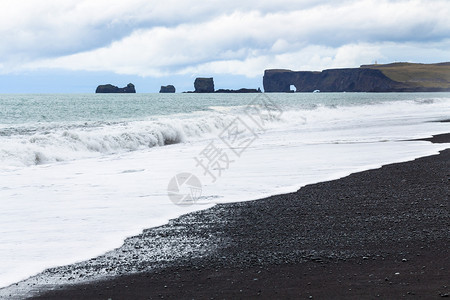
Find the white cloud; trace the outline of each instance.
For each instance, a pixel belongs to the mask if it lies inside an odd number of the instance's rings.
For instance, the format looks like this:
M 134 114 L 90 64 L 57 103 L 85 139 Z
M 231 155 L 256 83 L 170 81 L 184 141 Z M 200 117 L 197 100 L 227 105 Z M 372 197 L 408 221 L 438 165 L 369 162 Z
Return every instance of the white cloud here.
M 242 61 L 238 60 L 227 60 L 210 62 L 186 68 L 180 71 L 179 74 L 218 74 L 223 73 L 237 75 L 244 75 L 250 77 L 254 77 L 261 76 L 264 69 L 275 68 L 302 70 L 321 70 L 325 68 L 339 68 L 357 66 L 362 62 L 369 63 L 382 56 L 379 45 L 359 44 L 350 44 L 338 48 L 334 48 L 319 46 L 309 46 L 294 52 L 287 52 L 280 54 L 270 54 L 248 58 Z
M 438 59 L 450 60 L 450 54 L 446 54 L 450 29 L 450 3 L 445 0 L 426 1 L 416 0 L 391 1 L 379 0 L 343 1 L 338 4 L 334 1 L 229 1 L 225 3 L 218 0 L 204 2 L 167 0 L 154 3 L 145 0 L 119 1 L 40 1 L 38 6 L 34 1 L 19 0 L 6 10 L 0 13 L 0 33 L 4 38 L 0 45 L 0 63 L 4 69 L 14 70 L 44 68 L 58 68 L 74 70 L 108 71 L 124 74 L 147 76 L 159 76 L 175 74 L 237 74 L 249 76 L 260 76 L 264 69 L 274 67 L 297 69 L 320 69 L 332 67 L 350 67 L 403 55 L 405 60 L 415 59 L 420 51 L 424 56 L 439 53 Z M 414 57 L 404 51 L 405 46 L 413 52 Z

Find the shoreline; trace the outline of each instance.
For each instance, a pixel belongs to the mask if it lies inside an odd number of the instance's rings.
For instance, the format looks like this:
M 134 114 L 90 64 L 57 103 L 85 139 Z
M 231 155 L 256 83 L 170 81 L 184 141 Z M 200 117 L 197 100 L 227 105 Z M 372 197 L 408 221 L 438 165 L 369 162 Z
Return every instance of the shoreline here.
M 41 290 L 42 299 L 72 298 L 145 297 L 157 298 L 161 295 L 186 298 L 263 296 L 270 297 L 325 296 L 324 291 L 343 292 L 337 284 L 329 281 L 334 276 L 349 275 L 355 284 L 363 280 L 356 270 L 380 266 L 386 270 L 395 267 L 401 271 L 412 264 L 399 264 L 404 260 L 431 266 L 437 268 L 432 259 L 438 256 L 449 242 L 442 238 L 443 246 L 431 249 L 430 245 L 439 237 L 449 238 L 449 233 L 438 230 L 430 241 L 427 234 L 413 232 L 411 237 L 400 228 L 399 237 L 405 240 L 411 239 L 421 243 L 420 248 L 408 242 L 405 250 L 392 252 L 379 242 L 390 242 L 385 236 L 378 232 L 375 240 L 367 224 L 374 224 L 385 234 L 396 236 L 398 230 L 392 226 L 388 228 L 376 218 L 382 215 L 363 215 L 379 209 L 374 203 L 380 204 L 378 187 L 371 184 L 373 178 L 386 181 L 386 169 L 392 169 L 396 172 L 390 182 L 404 173 L 411 173 L 414 165 L 420 162 L 421 168 L 415 170 L 415 175 L 409 174 L 406 182 L 401 181 L 400 186 L 410 186 L 420 173 L 425 171 L 423 161 L 432 161 L 434 165 L 449 164 L 450 149 L 446 149 L 440 154 L 417 159 L 409 162 L 386 165 L 379 169 L 365 171 L 353 174 L 340 179 L 306 186 L 294 193 L 274 196 L 255 201 L 221 204 L 209 209 L 182 216 L 162 226 L 145 230 L 143 234 L 127 239 L 122 247 L 87 262 L 46 270 L 46 276 L 53 273 L 54 278 L 65 277 L 66 286 L 50 281 L 43 285 L 38 283 L 34 291 Z M 82 274 L 84 268 L 104 275 L 113 274 L 109 279 L 83 284 L 69 284 Z M 391 207 L 385 206 L 386 222 L 396 226 L 406 221 L 392 214 Z M 384 188 L 385 200 L 403 198 L 400 188 Z M 402 283 L 396 284 L 397 274 L 383 278 L 397 293 L 384 295 L 401 296 L 398 289 Z M 434 137 L 432 142 L 450 142 L 450 133 Z M 449 263 L 447 258 L 443 272 L 435 281 L 449 277 Z M 423 190 L 414 191 L 421 194 L 431 193 L 429 184 L 421 182 Z M 382 276 L 373 270 L 368 279 L 372 283 L 371 277 Z M 449 214 L 442 209 L 438 208 L 440 218 Z M 370 287 L 375 293 L 358 295 L 375 297 L 376 288 Z M 362 207 L 351 207 L 357 199 Z M 353 297 L 350 291 L 339 295 Z M 449 292 L 448 283 L 447 288 L 442 291 L 443 295 Z M 430 178 L 437 179 L 437 175 L 432 173 Z M 409 213 L 405 213 L 405 218 L 410 219 Z M 420 292 L 408 291 L 419 296 Z M 135 275 L 123 275 L 134 271 Z M 345 276 L 337 280 L 345 282 Z M 362 194 L 368 199 L 360 199 Z
M 449 143 L 450 139 L 450 133 L 447 133 L 443 134 L 433 135 L 432 137 L 428 138 L 424 138 L 413 140 L 414 141 L 427 141 L 433 143 Z M 446 120 L 448 121 L 440 121 L 443 122 L 450 122 L 450 120 Z

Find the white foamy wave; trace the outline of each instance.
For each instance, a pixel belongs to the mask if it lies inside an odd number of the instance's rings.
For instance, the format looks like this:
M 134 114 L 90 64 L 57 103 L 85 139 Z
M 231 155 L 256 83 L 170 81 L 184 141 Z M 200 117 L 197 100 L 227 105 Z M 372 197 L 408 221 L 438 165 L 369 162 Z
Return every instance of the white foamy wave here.
M 309 109 L 291 110 L 284 111 L 281 120 L 292 125 L 296 125 L 300 124 L 316 128 L 320 128 L 337 129 L 333 126 L 347 127 L 360 126 L 371 126 L 375 123 L 379 124 L 381 120 L 384 120 L 380 125 L 386 124 L 394 125 L 400 119 L 404 122 L 416 122 L 421 119 L 425 121 L 431 118 L 438 120 L 448 118 L 448 107 L 450 99 L 419 99 L 419 100 L 388 102 L 382 102 L 360 105 L 327 105 L 319 104 Z M 428 105 L 427 111 L 424 111 L 423 105 Z
M 442 112 L 442 118 L 449 117 L 445 115 L 448 104 L 448 98 L 430 101 L 409 101 L 389 102 L 350 106 L 330 105 L 326 106 L 320 104 L 307 108 L 288 108 L 281 112 L 265 112 L 249 117 L 248 106 L 216 107 L 210 107 L 211 111 L 205 111 L 161 117 L 156 117 L 152 120 L 147 121 L 115 122 L 72 124 L 47 124 L 0 128 L 0 134 L 4 136 L 0 145 L 0 167 L 17 166 L 26 166 L 72 160 L 102 155 L 127 152 L 207 138 L 215 138 L 239 116 L 254 132 L 259 131 L 261 124 L 255 124 L 255 118 L 259 118 L 265 126 L 264 130 L 271 129 L 294 128 L 321 130 L 334 130 L 338 128 L 351 128 L 357 126 L 371 126 L 375 123 L 393 126 L 400 118 L 402 123 L 407 122 L 417 122 L 419 117 L 425 120 L 432 115 L 435 116 Z M 423 113 L 423 105 L 429 105 L 429 116 Z
M 0 200 L 3 200 L 0 220 L 0 287 L 4 287 L 48 268 L 92 258 L 120 246 L 125 238 L 140 233 L 145 228 L 159 226 L 178 216 L 219 203 L 252 200 L 276 194 L 292 192 L 307 184 L 336 179 L 348 174 L 437 153 L 449 145 L 404 140 L 448 132 L 448 123 L 431 121 L 449 119 L 450 98 L 427 100 L 431 95 L 342 93 L 336 94 L 269 94 L 271 100 L 284 109 L 281 116 L 262 116 L 267 130 L 261 130 L 244 114 L 248 106 L 216 107 L 221 101 L 194 106 L 200 111 L 175 115 L 155 116 L 157 110 L 161 115 L 167 112 L 156 109 L 140 116 L 152 116 L 152 120 L 129 120 L 125 123 L 119 116 L 96 119 L 67 118 L 64 122 L 57 121 L 28 124 L 32 120 L 24 117 L 13 124 L 2 118 L 0 127 Z M 224 148 L 232 162 L 223 173 L 215 183 L 194 160 L 209 142 L 210 138 L 216 139 L 237 116 L 259 135 L 241 157 Z M 203 183 L 202 198 L 198 205 L 177 206 L 167 198 L 167 183 L 181 171 L 187 171 L 197 176 Z M 39 290 L 34 284 L 62 283 L 39 277 L 0 290 L 0 296 L 17 295 L 17 291 Z M 188 143 L 162 147 L 155 147 L 148 151 L 136 151 L 122 155 L 105 155 L 179 142 Z M 35 167 L 9 167 L 49 162 L 58 160 L 73 160 L 69 162 Z M 208 96 L 223 100 L 220 95 L 185 95 L 198 102 Z M 239 105 L 249 103 L 247 98 L 239 100 Z M 393 98 L 390 104 L 382 101 L 388 98 Z M 219 167 L 212 172 L 221 172 Z
M 31 129 L 21 128 L 20 130 L 8 129 L 13 133 L 3 138 L 0 147 L 0 166 L 26 166 L 78 159 L 102 155 L 133 151 L 149 148 L 179 143 L 198 138 L 203 138 L 216 135 L 233 121 L 236 116 L 220 114 L 210 114 L 191 118 L 160 118 L 150 121 L 138 121 L 125 123 L 105 124 L 94 126 L 90 124 L 75 126 L 60 126 L 63 128 L 54 128 L 48 131 L 48 126 L 40 128 L 36 126 Z

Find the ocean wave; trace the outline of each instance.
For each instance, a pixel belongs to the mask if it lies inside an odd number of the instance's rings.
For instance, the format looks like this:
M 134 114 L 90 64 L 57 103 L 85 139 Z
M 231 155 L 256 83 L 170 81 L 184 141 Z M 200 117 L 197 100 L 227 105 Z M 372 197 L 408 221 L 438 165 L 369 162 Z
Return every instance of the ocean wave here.
M 148 121 L 130 121 L 75 123 L 45 123 L 28 125 L 24 124 L 17 126 L 0 126 L 0 166 L 28 166 L 134 151 L 208 138 L 215 138 L 238 117 L 242 119 L 252 131 L 261 130 L 261 123 L 255 123 L 255 118 L 248 115 L 248 106 L 221 107 L 209 107 L 210 111 L 198 111 L 193 113 L 168 116 L 154 116 Z M 383 124 L 380 120 L 390 123 L 395 122 L 400 111 L 403 116 L 410 116 L 415 119 L 421 114 L 423 105 L 435 105 L 437 112 L 448 104 L 448 100 L 435 100 L 423 99 L 426 101 L 394 101 L 374 104 L 356 105 L 325 105 L 319 104 L 312 106 L 299 108 L 287 107 L 282 111 L 262 113 L 256 117 L 261 118 L 265 127 L 263 131 L 269 129 L 283 130 L 289 128 L 312 130 L 328 130 L 356 126 L 370 125 L 371 121 Z
M 77 124 L 71 124 L 52 125 L 24 127 L 10 127 L 1 129 L 3 137 L 0 141 L 0 165 L 9 166 L 29 166 L 84 158 L 107 154 L 112 154 L 140 150 L 160 146 L 175 144 L 198 138 L 205 138 L 216 135 L 233 121 L 236 116 L 221 114 L 209 114 L 211 115 L 191 118 L 161 118 L 154 120 L 117 123 Z

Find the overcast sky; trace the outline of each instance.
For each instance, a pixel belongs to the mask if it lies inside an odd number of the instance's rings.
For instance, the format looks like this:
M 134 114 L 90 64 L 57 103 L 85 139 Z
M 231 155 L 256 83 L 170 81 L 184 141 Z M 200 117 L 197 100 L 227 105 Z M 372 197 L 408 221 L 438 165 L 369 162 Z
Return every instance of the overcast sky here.
M 260 87 L 264 70 L 270 68 L 286 68 L 296 70 L 320 70 L 328 68 L 356 67 L 362 64 L 402 61 L 430 63 L 450 60 L 450 0 L 360 0 L 356 1 L 306 0 L 240 0 L 216 1 L 168 0 L 160 1 L 138 0 L 13 0 L 2 6 L 0 13 L 0 92 L 43 92 L 46 88 L 50 92 L 90 92 L 97 84 L 110 82 L 117 85 L 125 85 L 129 82 L 137 82 L 138 91 L 157 92 L 161 84 L 176 83 L 179 91 L 192 89 L 193 79 L 198 76 L 214 76 L 217 87 Z

